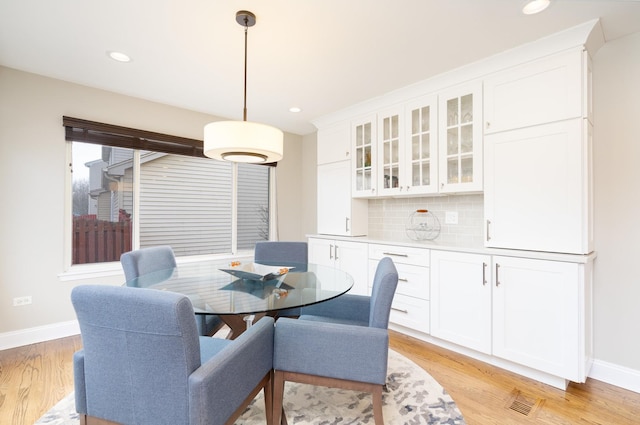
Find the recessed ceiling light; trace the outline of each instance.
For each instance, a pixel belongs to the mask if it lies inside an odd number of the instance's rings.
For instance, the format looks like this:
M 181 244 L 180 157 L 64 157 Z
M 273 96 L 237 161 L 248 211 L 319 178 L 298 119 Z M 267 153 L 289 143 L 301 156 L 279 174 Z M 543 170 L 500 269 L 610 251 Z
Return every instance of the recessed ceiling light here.
M 113 51 L 108 51 L 107 53 L 110 58 L 119 62 L 130 62 L 131 58 L 127 55 L 121 52 Z
M 550 0 L 530 0 L 523 8 L 523 13 L 528 15 L 535 14 L 541 12 L 547 8 L 550 4 Z
M 298 113 L 302 111 L 302 109 L 298 107 L 292 107 L 288 110 L 293 113 Z

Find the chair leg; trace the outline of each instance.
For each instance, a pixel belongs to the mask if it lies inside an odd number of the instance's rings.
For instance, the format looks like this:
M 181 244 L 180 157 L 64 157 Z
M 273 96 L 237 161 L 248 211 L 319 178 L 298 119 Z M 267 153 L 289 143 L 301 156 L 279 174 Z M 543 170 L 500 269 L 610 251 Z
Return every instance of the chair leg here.
M 273 402 L 272 407 L 273 421 L 273 425 L 287 425 L 287 421 L 283 407 L 284 385 L 284 375 L 282 371 L 274 370 L 273 385 Z
M 382 392 L 383 386 L 375 386 L 372 390 L 372 397 L 374 417 L 374 421 L 376 425 L 384 425 L 383 415 L 382 410 Z
M 269 373 L 269 381 L 262 391 L 264 391 L 265 411 L 267 425 L 274 425 L 273 410 L 273 369 Z

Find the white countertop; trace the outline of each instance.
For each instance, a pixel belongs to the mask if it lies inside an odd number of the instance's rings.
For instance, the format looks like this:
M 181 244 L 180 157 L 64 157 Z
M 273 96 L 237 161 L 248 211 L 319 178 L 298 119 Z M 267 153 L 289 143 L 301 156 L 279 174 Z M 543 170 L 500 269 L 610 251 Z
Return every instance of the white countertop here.
M 358 236 L 354 237 L 319 234 L 307 234 L 306 238 L 315 238 L 359 242 L 371 244 L 380 244 L 409 247 L 423 248 L 435 250 L 452 251 L 482 254 L 489 255 L 495 255 L 554 261 L 559 261 L 579 263 L 587 263 L 593 261 L 597 255 L 595 251 L 585 255 L 575 254 L 560 253 L 496 248 L 489 248 L 482 246 L 473 246 L 450 243 L 444 243 L 436 240 L 430 241 L 414 241 L 407 238 L 403 240 L 388 240 L 373 238 L 366 236 Z

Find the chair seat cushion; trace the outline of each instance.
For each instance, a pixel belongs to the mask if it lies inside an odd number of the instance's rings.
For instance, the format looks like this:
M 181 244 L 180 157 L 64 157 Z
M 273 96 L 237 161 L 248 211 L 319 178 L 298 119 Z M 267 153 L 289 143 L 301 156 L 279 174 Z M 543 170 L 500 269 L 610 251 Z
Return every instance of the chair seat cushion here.
M 219 338 L 203 336 L 199 337 L 200 346 L 201 364 L 204 364 L 208 360 L 213 357 L 225 347 L 233 341 L 230 340 Z
M 324 316 L 308 315 L 301 315 L 297 320 L 317 321 L 318 322 L 333 323 L 349 325 L 368 327 L 369 323 L 365 321 L 353 320 L 343 319 Z

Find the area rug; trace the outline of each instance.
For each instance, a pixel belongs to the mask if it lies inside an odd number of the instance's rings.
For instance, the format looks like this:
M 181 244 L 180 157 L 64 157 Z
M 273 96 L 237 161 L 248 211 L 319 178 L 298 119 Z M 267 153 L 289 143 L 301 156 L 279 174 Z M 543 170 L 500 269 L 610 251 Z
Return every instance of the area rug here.
M 455 425 L 465 424 L 463 417 L 453 400 L 443 387 L 425 371 L 410 360 L 390 349 L 389 356 L 387 387 L 383 395 L 383 413 L 385 424 L 398 425 L 440 424 Z M 284 407 L 289 425 L 343 425 L 374 424 L 371 395 L 366 393 L 287 382 L 285 386 Z M 78 425 L 79 421 L 75 409 L 73 393 L 66 397 L 36 422 L 36 425 Z M 261 394 L 252 403 L 240 418 L 236 421 L 236 425 L 261 425 L 265 423 L 264 404 Z

